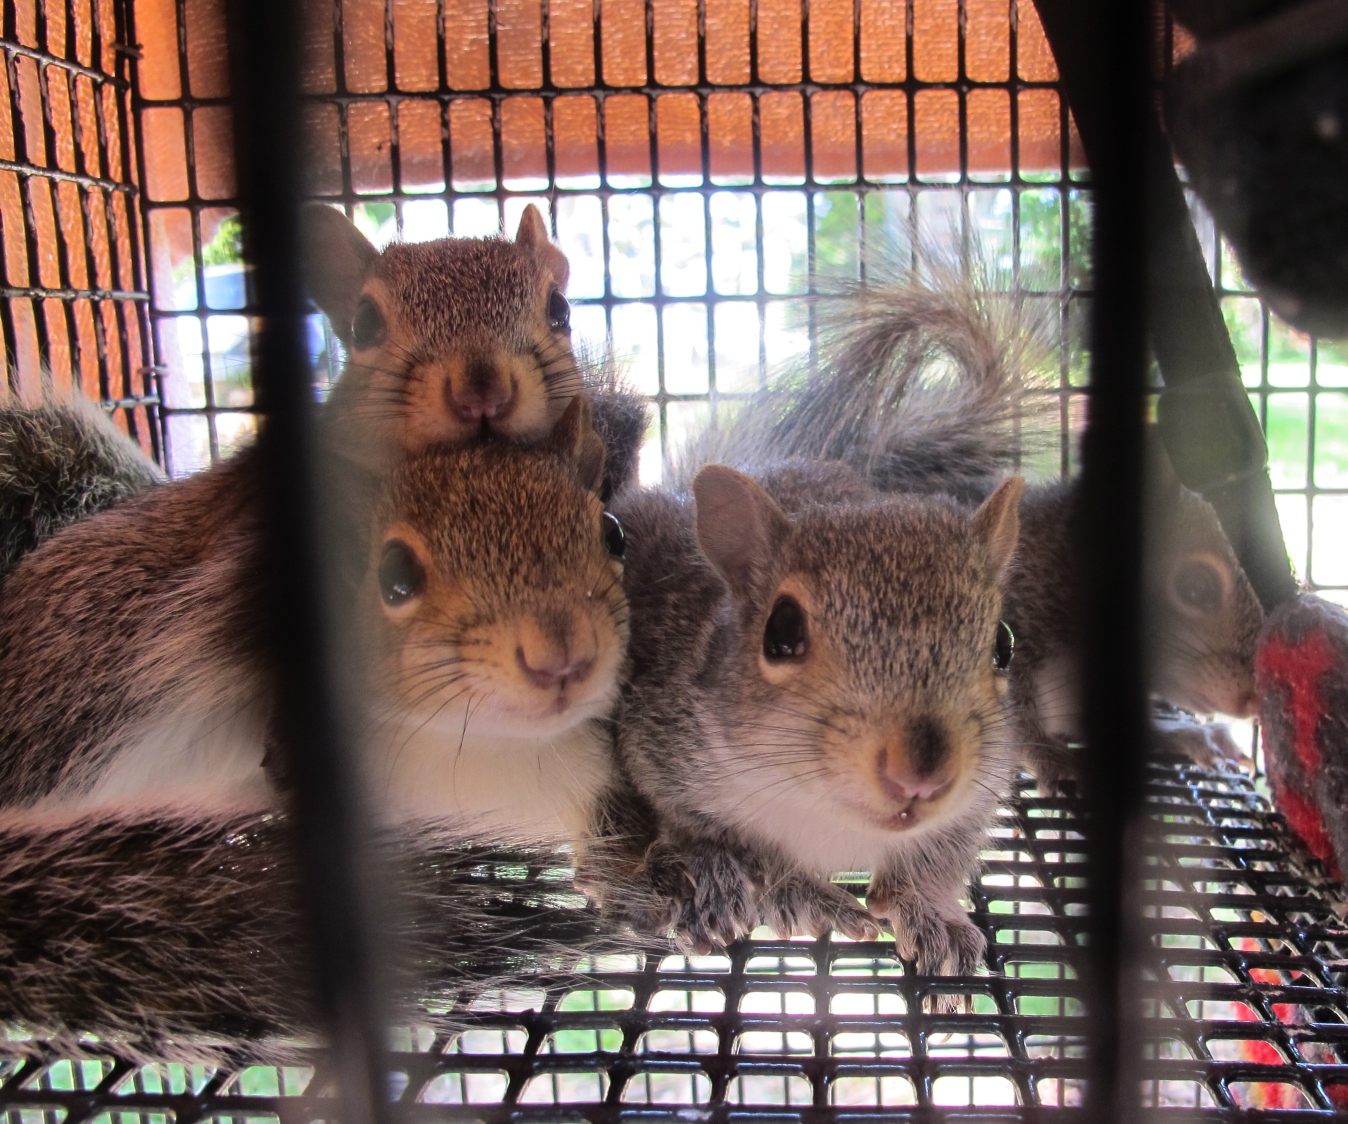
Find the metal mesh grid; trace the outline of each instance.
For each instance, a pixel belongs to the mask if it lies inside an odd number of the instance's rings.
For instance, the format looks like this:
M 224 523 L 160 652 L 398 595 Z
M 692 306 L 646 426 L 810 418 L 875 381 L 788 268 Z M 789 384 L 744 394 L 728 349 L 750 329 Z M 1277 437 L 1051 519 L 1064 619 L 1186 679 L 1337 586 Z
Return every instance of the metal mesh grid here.
M 131 111 L 129 11 L 121 0 L 5 0 L 0 45 L 4 66 L 0 96 L 0 221 L 3 231 L 4 278 L 0 290 L 0 332 L 9 391 L 20 401 L 38 401 L 47 379 L 106 403 L 147 452 L 158 455 L 154 385 L 142 268 L 136 142 Z
M 603 7 L 569 0 L 444 0 L 435 7 L 406 0 L 308 0 L 305 74 L 311 195 L 345 208 L 376 242 L 512 230 L 527 201 L 541 205 L 572 262 L 577 339 L 593 349 L 611 342 L 632 380 L 659 408 L 643 462 L 646 480 L 658 480 L 669 449 L 776 368 L 808 353 L 814 326 L 800 299 L 831 277 L 862 275 L 895 240 L 973 228 L 1016 290 L 1056 303 L 1060 311 L 1060 455 L 1031 471 L 1070 472 L 1086 366 L 1081 350 L 1090 288 L 1088 193 L 1077 145 L 1033 6 L 1025 0 L 741 0 L 628 0 Z M 221 10 L 204 0 L 140 0 L 143 56 L 138 69 L 157 351 L 166 368 L 171 468 L 181 475 L 227 453 L 252 432 L 245 296 L 237 233 Z M 1207 217 L 1194 207 L 1251 393 L 1268 430 L 1278 504 L 1298 575 L 1340 600 L 1348 599 L 1348 351 L 1292 332 L 1249 291 Z M 316 316 L 311 339 L 328 378 L 340 368 L 339 348 Z M 1184 49 L 1184 37 L 1167 28 L 1164 54 Z
M 1081 1103 L 1084 1022 L 1077 981 L 1083 906 L 1077 802 L 1024 789 L 1002 814 L 969 905 L 989 939 L 988 974 L 958 979 L 919 977 L 883 942 L 753 940 L 720 957 L 613 958 L 582 988 L 541 987 L 476 1003 L 467 1032 L 444 1038 L 410 1027 L 394 1033 L 390 1093 L 416 1120 L 606 1120 L 634 1114 L 649 1119 L 768 1117 L 779 1119 L 899 1118 L 933 1109 L 964 1119 L 1019 1119 L 1029 1105 L 1069 1110 Z M 1289 839 L 1282 822 L 1244 777 L 1206 773 L 1175 763 L 1151 766 L 1146 854 L 1155 875 L 1141 896 L 1151 937 L 1138 990 L 1148 1039 L 1143 1100 L 1157 1109 L 1148 1118 L 1237 1119 L 1247 1110 L 1327 1109 L 1348 1104 L 1348 932 L 1340 918 L 1346 899 Z M 8 1124 L 70 1124 L 119 1112 L 122 1124 L 156 1124 L 167 1119 L 319 1119 L 332 1112 L 325 1064 L 227 1069 L 55 1060 L 6 1063 L 0 1071 L 0 1100 Z M 937 996 L 967 996 L 972 1009 L 955 1015 L 932 1012 Z

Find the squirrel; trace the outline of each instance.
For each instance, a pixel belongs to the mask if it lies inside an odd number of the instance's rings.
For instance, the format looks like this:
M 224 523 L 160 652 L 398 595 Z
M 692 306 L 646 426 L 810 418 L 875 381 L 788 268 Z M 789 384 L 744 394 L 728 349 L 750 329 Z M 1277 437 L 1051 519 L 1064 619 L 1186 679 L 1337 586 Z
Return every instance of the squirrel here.
M 1047 414 L 1059 407 L 1056 394 L 1036 392 L 1034 370 L 1043 351 L 1042 330 L 1009 293 L 992 293 L 968 267 L 934 269 L 934 280 L 862 285 L 819 314 L 825 323 L 815 371 L 804 388 L 791 380 L 743 409 L 722 431 L 705 438 L 699 451 L 734 457 L 738 451 L 768 449 L 775 455 L 842 459 L 886 492 L 945 493 L 976 503 L 1023 454 L 1043 444 Z M 1209 503 L 1181 485 L 1153 439 L 1149 491 L 1149 539 L 1145 597 L 1154 642 L 1150 684 L 1155 695 L 1186 710 L 1249 717 L 1255 709 L 1254 656 L 1263 619 L 1262 608 Z M 1022 540 L 1007 585 L 1005 617 L 1018 645 L 1009 688 L 1028 763 L 1047 788 L 1074 772 L 1075 744 L 1080 741 L 1076 620 L 1079 574 L 1073 525 L 1078 485 L 1068 480 L 1028 486 L 1020 511 Z M 1167 744 L 1205 763 L 1238 758 L 1239 752 L 1222 728 L 1183 723 L 1168 731 Z
M 461 443 L 489 433 L 524 443 L 545 437 L 583 383 L 570 343 L 570 308 L 564 293 L 570 269 L 564 254 L 551 243 L 537 207 L 525 207 L 514 242 L 499 238 L 447 238 L 421 243 L 392 243 L 379 252 L 338 209 L 311 203 L 302 212 L 303 279 L 313 300 L 328 317 L 347 354 L 346 364 L 328 399 L 323 418 L 338 431 L 331 441 L 341 455 L 379 474 L 394 456 L 429 444 Z
M 350 466 L 342 483 L 351 498 L 374 495 L 380 473 L 398 454 L 426 444 L 470 440 L 488 433 L 525 443 L 543 438 L 582 385 L 592 401 L 595 428 L 608 449 L 604 496 L 628 484 L 648 420 L 645 400 L 628 390 L 608 363 L 578 361 L 570 346 L 570 308 L 563 294 L 570 269 L 563 253 L 550 243 L 537 207 L 526 207 L 515 240 L 450 238 L 377 250 L 348 219 L 332 207 L 314 203 L 302 211 L 306 285 L 347 349 L 348 361 L 322 412 L 325 452 Z M 78 391 L 31 406 L 0 404 L 0 578 L 24 554 L 59 528 L 163 482 L 163 474 Z
M 63 526 L 114 505 L 163 481 L 163 474 L 130 438 L 114 425 L 105 411 L 76 391 L 64 396 L 53 392 L 36 405 L 0 404 L 0 579 L 25 555 Z
M 838 930 L 856 939 L 874 939 L 887 920 L 903 954 L 928 973 L 969 974 L 982 956 L 986 940 L 958 904 L 1012 770 L 1001 714 L 1008 640 L 999 622 L 1000 588 L 1015 551 L 1021 479 L 1008 477 L 972 515 L 948 498 L 881 495 L 846 466 L 794 463 L 746 474 L 724 465 L 706 465 L 695 475 L 691 496 L 654 490 L 620 493 L 613 505 L 629 536 L 624 579 L 631 609 L 631 670 L 615 715 L 618 770 L 579 856 L 577 879 L 603 908 L 645 933 L 675 933 L 685 948 L 723 947 L 765 923 L 784 935 Z M 839 871 L 872 871 L 865 908 L 829 879 Z
M 113 1057 L 135 1064 L 181 1062 L 228 1066 L 301 1063 L 307 1050 L 323 1044 L 307 971 L 300 878 L 283 814 L 261 813 L 187 818 L 161 814 L 77 819 L 59 826 L 18 823 L 0 817 L 0 1028 L 0 1057 Z M 383 827 L 375 835 L 372 857 L 382 875 L 386 940 L 379 963 L 392 1018 L 447 1034 L 472 1025 L 471 1002 L 507 987 L 543 988 L 581 982 L 597 956 L 624 953 L 629 961 L 643 950 L 584 904 L 564 875 L 572 859 L 547 848 L 494 849 L 437 822 L 419 822 Z
M 462 447 L 436 446 L 408 456 L 389 473 L 374 508 L 364 576 L 352 596 L 368 678 L 366 772 L 376 802 L 391 816 L 450 814 L 509 839 L 566 839 L 580 830 L 610 767 L 607 735 L 600 726 L 616 697 L 626 649 L 627 619 L 621 583 L 622 529 L 599 502 L 604 452 L 578 396 L 544 441 L 529 448 L 493 441 Z M 261 767 L 270 711 L 256 587 L 262 481 L 247 450 L 213 470 L 162 486 L 63 530 L 21 560 L 4 585 L 0 607 L 0 800 L 6 808 L 66 818 L 89 809 L 266 807 L 276 799 L 274 782 Z

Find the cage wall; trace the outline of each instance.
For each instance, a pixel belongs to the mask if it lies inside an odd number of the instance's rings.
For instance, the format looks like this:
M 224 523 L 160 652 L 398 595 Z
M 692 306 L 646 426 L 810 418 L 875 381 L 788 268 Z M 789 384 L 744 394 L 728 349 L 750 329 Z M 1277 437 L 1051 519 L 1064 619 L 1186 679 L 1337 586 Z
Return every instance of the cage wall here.
M 4 63 L 0 92 L 0 235 L 3 239 L 3 284 L 0 291 L 0 332 L 9 390 L 17 401 L 34 402 L 53 389 L 79 388 L 88 397 L 117 405 L 116 417 L 150 454 L 158 454 L 155 376 L 148 331 L 148 294 L 143 278 L 138 152 L 132 103 L 132 61 L 136 53 L 130 8 L 119 0 L 6 0 L 0 42 Z

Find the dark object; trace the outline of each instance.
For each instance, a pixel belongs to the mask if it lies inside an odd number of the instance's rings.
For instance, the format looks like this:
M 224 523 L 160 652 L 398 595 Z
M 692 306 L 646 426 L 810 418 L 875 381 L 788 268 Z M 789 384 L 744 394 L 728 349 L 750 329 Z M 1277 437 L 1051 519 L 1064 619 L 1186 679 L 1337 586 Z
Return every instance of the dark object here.
M 1348 7 L 1337 0 L 1310 0 L 1274 6 L 1263 4 L 1252 22 L 1212 19 L 1202 6 L 1181 1 L 1171 4 L 1181 20 L 1193 19 L 1194 32 L 1203 37 L 1216 34 L 1176 67 L 1167 105 L 1172 138 L 1194 186 L 1237 251 L 1245 274 L 1279 315 L 1303 331 L 1339 338 L 1348 334 L 1348 119 Z
M 1294 596 L 1297 588 L 1288 563 L 1266 465 L 1266 451 L 1262 431 L 1242 385 L 1240 370 L 1173 165 L 1173 158 L 1152 112 L 1145 113 L 1146 138 L 1138 159 L 1145 161 L 1148 224 L 1148 322 L 1152 348 L 1167 388 L 1158 405 L 1158 422 L 1166 450 L 1182 482 L 1212 503 L 1242 566 L 1266 609 Z M 1061 74 L 1063 86 L 1093 168 L 1108 155 L 1108 140 L 1102 125 L 1110 99 L 1099 90 L 1089 51 L 1102 6 L 1061 0 L 1037 0 L 1036 4 Z
M 258 406 L 266 419 L 256 448 L 262 473 L 269 482 L 263 519 L 267 534 L 262 587 L 277 700 L 271 723 L 285 775 L 296 778 L 291 805 L 316 1007 L 335 1053 L 342 1124 L 374 1124 L 386 1118 L 384 1021 L 375 980 L 375 887 L 365 868 L 365 824 L 351 745 L 355 698 L 342 659 L 351 649 L 338 628 L 336 567 L 324 560 L 338 555 L 326 539 L 335 515 L 325 510 L 305 330 L 306 303 L 302 294 L 300 212 L 299 11 L 295 0 L 234 0 L 227 6 L 236 157 L 246 260 L 252 266 L 253 304 L 260 321 L 252 345 Z
M 1274 802 L 1307 849 L 1339 877 L 1348 866 L 1348 613 L 1338 606 L 1306 594 L 1282 608 L 1269 620 L 1256 666 L 1261 697 L 1261 724 Z
M 1082 772 L 1091 813 L 1085 827 L 1089 959 L 1085 965 L 1089 1074 L 1084 1101 L 1089 1119 L 1127 1122 L 1134 1113 L 1140 1041 L 1137 1013 L 1123 998 L 1134 989 L 1142 944 L 1137 897 L 1142 873 L 1136 849 L 1142 798 L 1146 684 L 1143 663 L 1144 432 L 1149 291 L 1147 240 L 1151 232 L 1146 155 L 1149 147 L 1148 10 L 1143 0 L 1113 0 L 1078 18 L 1072 65 L 1089 71 L 1084 87 L 1063 76 L 1070 105 L 1083 99 L 1094 108 L 1095 144 L 1088 148 L 1096 196 L 1091 245 L 1096 266 L 1091 326 L 1091 369 L 1076 526 L 1084 577 L 1081 604 L 1083 733 L 1090 748 Z M 1066 65 L 1046 14 L 1041 16 L 1061 69 Z

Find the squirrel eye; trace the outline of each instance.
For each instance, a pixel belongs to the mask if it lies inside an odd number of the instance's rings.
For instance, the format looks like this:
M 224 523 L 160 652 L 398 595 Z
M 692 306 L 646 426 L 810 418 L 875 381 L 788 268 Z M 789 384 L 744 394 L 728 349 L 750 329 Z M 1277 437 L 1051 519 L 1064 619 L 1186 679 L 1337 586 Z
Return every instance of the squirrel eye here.
M 554 287 L 551 291 L 548 304 L 548 312 L 549 324 L 553 331 L 570 331 L 570 303 L 558 289 Z
M 805 615 L 800 605 L 793 598 L 783 597 L 776 602 L 768 619 L 763 638 L 763 655 L 770 660 L 782 660 L 800 658 L 806 654 L 807 646 Z
M 383 316 L 378 307 L 370 297 L 366 296 L 360 300 L 353 317 L 351 333 L 353 346 L 358 349 L 365 349 L 376 346 L 383 341 L 385 333 L 385 324 Z
M 1015 643 L 1014 634 L 1008 625 L 1003 621 L 999 621 L 995 639 L 993 659 L 994 668 L 999 672 L 1006 672 L 1009 668 L 1013 659 Z
M 385 604 L 391 607 L 398 607 L 423 593 L 426 583 L 425 570 L 410 546 L 401 540 L 393 539 L 385 543 L 378 572 L 380 591 Z
M 1174 595 L 1181 605 L 1205 613 L 1213 612 L 1220 608 L 1223 598 L 1224 589 L 1222 579 L 1216 568 L 1207 562 L 1191 560 L 1178 567 L 1172 579 Z
M 621 559 L 625 552 L 625 533 L 621 523 L 611 512 L 604 511 L 601 518 L 601 526 L 605 545 L 610 555 L 616 559 Z

